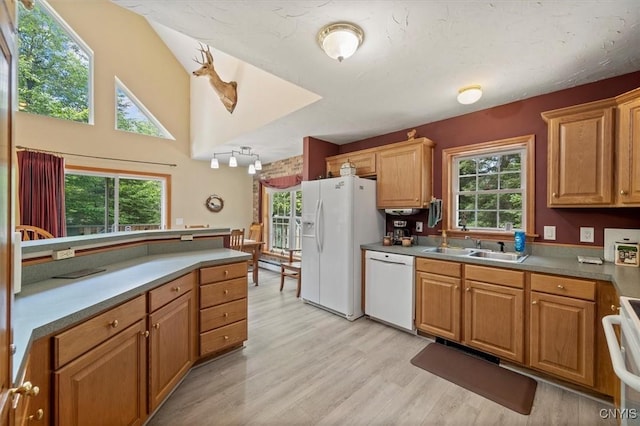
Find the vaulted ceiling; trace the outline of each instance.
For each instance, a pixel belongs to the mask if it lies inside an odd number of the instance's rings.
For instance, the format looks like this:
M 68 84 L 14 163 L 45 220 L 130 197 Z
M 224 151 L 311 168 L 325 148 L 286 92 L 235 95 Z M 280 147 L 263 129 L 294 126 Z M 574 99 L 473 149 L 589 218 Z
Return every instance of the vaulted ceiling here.
M 117 4 L 145 16 L 189 72 L 198 67 L 192 62 L 199 42 L 209 44 L 220 58 L 219 71 L 224 80 L 238 80 L 239 104 L 231 116 L 222 106 L 211 126 L 218 136 L 201 141 L 192 149 L 195 158 L 203 159 L 225 147 L 252 146 L 266 162 L 302 153 L 302 137 L 310 136 L 340 144 L 443 119 L 639 70 L 640 66 L 640 0 L 529 1 L 296 1 L 112 0 Z M 317 32 L 325 25 L 337 21 L 352 22 L 362 27 L 365 33 L 364 42 L 354 56 L 340 63 L 327 57 L 317 44 Z M 485 92 L 479 102 L 464 106 L 455 101 L 458 89 L 468 84 L 480 84 Z M 276 78 L 276 88 L 261 87 L 260 78 Z M 192 139 L 197 139 L 197 130 L 192 127 Z M 248 67 L 256 73 L 243 72 Z

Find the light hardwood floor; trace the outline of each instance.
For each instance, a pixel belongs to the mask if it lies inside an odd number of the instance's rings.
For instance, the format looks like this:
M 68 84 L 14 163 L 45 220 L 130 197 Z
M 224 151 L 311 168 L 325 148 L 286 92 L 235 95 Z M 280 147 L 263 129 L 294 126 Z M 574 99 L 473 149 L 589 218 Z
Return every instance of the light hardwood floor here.
M 605 403 L 582 396 L 539 381 L 531 416 L 521 415 L 410 364 L 410 359 L 431 341 L 414 336 L 365 318 L 350 322 L 333 314 L 304 303 L 295 297 L 295 280 L 287 279 L 283 293 L 279 292 L 279 274 L 260 269 L 260 287 L 249 286 L 249 337 L 244 349 L 234 352 L 193 370 L 148 423 L 153 426 L 254 424 L 259 425 L 341 425 L 345 424 L 402 425 L 426 424 L 435 425 L 588 425 L 617 424 L 614 420 L 605 421 L 598 415 L 602 408 L 612 408 Z

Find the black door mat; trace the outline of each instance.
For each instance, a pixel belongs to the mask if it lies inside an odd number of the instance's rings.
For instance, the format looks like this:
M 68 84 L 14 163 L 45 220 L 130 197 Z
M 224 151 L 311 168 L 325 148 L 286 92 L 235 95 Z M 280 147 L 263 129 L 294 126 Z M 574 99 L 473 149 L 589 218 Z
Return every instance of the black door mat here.
M 411 360 L 412 364 L 482 396 L 521 414 L 528 415 L 531 411 L 537 385 L 535 380 L 499 366 L 495 364 L 461 352 L 453 348 L 436 343 L 432 343 L 427 346 Z

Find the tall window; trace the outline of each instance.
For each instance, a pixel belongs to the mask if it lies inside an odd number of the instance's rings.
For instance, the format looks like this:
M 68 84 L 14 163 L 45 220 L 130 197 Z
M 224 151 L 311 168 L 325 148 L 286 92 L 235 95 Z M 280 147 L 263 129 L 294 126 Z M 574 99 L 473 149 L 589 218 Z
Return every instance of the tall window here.
M 162 229 L 165 222 L 165 204 L 168 182 L 168 176 L 150 176 L 110 172 L 76 170 L 70 169 L 65 173 L 65 200 L 67 236 L 126 231 Z
M 271 220 L 269 236 L 269 249 L 274 252 L 283 251 L 287 249 L 301 249 L 301 239 L 302 193 L 298 188 L 298 190 L 275 192 L 271 194 L 270 201 L 270 216 Z
M 18 65 L 18 107 L 21 111 L 80 122 L 93 123 L 92 108 L 92 70 L 93 54 L 91 50 L 48 4 L 45 0 L 37 0 L 33 11 L 27 11 L 20 4 L 18 15 L 19 54 Z
M 533 135 L 443 150 L 443 166 L 446 178 L 443 185 L 443 198 L 445 199 L 446 229 L 450 231 L 470 231 L 494 233 L 509 232 L 516 230 L 523 230 L 530 234 L 534 232 L 533 212 L 534 192 L 534 142 Z
M 141 134 L 169 139 L 175 139 L 121 81 L 116 77 L 115 81 L 116 95 L 116 129 Z

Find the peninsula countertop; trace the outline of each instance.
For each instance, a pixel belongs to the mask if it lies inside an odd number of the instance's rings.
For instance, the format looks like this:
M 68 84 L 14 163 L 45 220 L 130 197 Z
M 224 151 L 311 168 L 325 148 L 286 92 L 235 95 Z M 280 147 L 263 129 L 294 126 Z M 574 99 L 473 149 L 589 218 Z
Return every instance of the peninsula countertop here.
M 618 266 L 610 262 L 605 262 L 601 265 L 578 263 L 576 256 L 566 257 L 529 255 L 522 263 L 514 263 L 468 256 L 451 255 L 426 251 L 434 246 L 413 245 L 409 247 L 395 246 L 385 246 L 379 243 L 361 245 L 362 249 L 406 255 L 480 265 L 552 274 L 561 275 L 612 282 L 617 291 L 619 296 L 640 298 L 640 267 Z
M 148 291 L 198 268 L 237 262 L 250 259 L 249 254 L 224 248 L 206 250 L 152 255 L 134 258 L 126 261 L 101 266 L 106 271 L 76 279 L 66 279 L 52 278 L 24 286 L 21 292 L 15 296 L 12 315 L 13 319 L 14 342 L 16 349 L 13 361 L 13 377 L 18 378 L 24 367 L 24 358 L 33 340 L 50 335 Z

